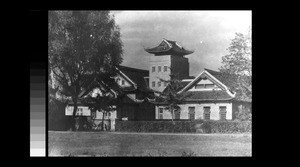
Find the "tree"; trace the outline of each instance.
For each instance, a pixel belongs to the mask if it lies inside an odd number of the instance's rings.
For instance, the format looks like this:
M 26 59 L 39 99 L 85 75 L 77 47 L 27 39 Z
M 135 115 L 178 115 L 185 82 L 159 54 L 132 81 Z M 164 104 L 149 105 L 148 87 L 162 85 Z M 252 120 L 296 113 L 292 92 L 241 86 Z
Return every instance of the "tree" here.
M 165 105 L 165 109 L 167 109 L 172 115 L 172 121 L 173 125 L 175 125 L 174 118 L 174 111 L 179 110 L 180 108 L 179 104 L 182 104 L 184 99 L 188 96 L 184 93 L 178 93 L 179 90 L 183 88 L 183 85 L 181 84 L 181 80 L 179 80 L 176 76 L 178 75 L 174 73 L 173 72 L 172 68 L 170 68 L 170 75 L 169 73 L 170 78 L 171 79 L 167 80 L 160 78 L 161 81 L 167 83 L 167 87 L 162 91 L 164 92 L 160 92 L 154 91 L 159 94 L 158 99 L 157 101 L 162 104 Z
M 228 85 L 231 85 L 231 89 L 236 92 L 236 97 L 238 100 L 250 102 L 252 101 L 252 53 L 251 48 L 252 50 L 251 39 L 251 35 L 250 33 L 246 35 L 240 33 L 236 33 L 236 36 L 232 41 L 229 48 L 228 47 L 229 52 L 230 53 L 222 57 L 222 63 L 223 65 L 219 70 L 223 73 L 224 77 L 231 77 L 231 82 L 233 82 Z
M 252 42 L 250 30 L 249 33 L 245 35 L 237 32 L 235 37 L 232 41 L 228 49 L 229 52 L 230 53 L 222 57 L 222 62 L 223 66 L 219 69 L 222 73 L 222 76 L 231 79 L 226 79 L 231 83 L 228 83 L 230 89 L 237 93 L 235 99 L 242 102 L 252 103 Z M 245 108 L 245 106 L 241 105 L 241 109 L 236 113 L 236 118 L 242 120 L 251 120 L 251 108 Z
M 116 106 L 118 103 L 118 95 L 119 97 L 122 93 L 122 92 L 117 83 L 115 82 L 110 85 L 106 85 L 103 81 L 100 80 L 100 81 L 96 79 L 95 82 L 102 83 L 92 87 L 92 89 L 97 89 L 101 91 L 99 92 L 95 92 L 95 94 L 91 93 L 86 97 L 83 100 L 84 104 L 89 107 L 90 110 L 95 114 L 96 111 L 98 111 L 102 112 L 102 132 L 104 129 L 104 118 L 107 113 L 110 113 L 116 110 Z M 114 90 L 114 92 L 111 91 Z
M 112 83 L 108 80 L 115 75 L 115 66 L 119 65 L 122 61 L 122 44 L 120 37 L 119 27 L 115 24 L 114 17 L 112 17 L 108 11 L 49 11 L 48 30 L 48 44 L 49 68 L 58 84 L 60 93 L 64 96 L 72 100 L 74 104 L 73 115 L 73 131 L 75 128 L 75 121 L 78 105 L 82 92 L 86 90 L 91 81 L 96 77 L 100 77 L 105 82 Z

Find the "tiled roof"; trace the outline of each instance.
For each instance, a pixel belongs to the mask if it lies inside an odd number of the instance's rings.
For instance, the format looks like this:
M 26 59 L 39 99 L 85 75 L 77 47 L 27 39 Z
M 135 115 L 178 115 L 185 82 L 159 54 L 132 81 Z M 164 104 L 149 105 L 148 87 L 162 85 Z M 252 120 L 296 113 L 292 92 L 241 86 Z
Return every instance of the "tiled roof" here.
M 164 39 L 158 46 L 151 48 L 145 49 L 146 52 L 157 55 L 187 55 L 193 53 L 194 51 L 187 50 L 184 48 L 180 46 L 175 42 L 177 41 L 172 41 Z M 166 42 L 166 46 L 165 44 Z
M 144 91 L 145 91 L 149 90 L 147 82 L 145 78 L 143 77 L 149 77 L 149 71 L 147 70 L 145 70 L 133 68 L 123 66 L 119 66 L 119 70 L 121 71 L 131 80 L 137 85 L 137 89 Z M 133 90 L 130 88 L 125 88 L 131 90 Z
M 222 72 L 215 71 L 208 69 L 204 69 L 212 75 L 222 83 L 228 87 L 233 87 L 234 85 L 234 81 L 235 79 L 233 75 L 226 74 L 220 73 Z
M 188 101 L 191 100 L 228 100 L 233 98 L 226 92 L 224 91 L 189 91 L 185 93 L 186 97 L 185 101 L 186 100 Z
M 183 88 L 192 81 L 181 81 L 182 88 Z

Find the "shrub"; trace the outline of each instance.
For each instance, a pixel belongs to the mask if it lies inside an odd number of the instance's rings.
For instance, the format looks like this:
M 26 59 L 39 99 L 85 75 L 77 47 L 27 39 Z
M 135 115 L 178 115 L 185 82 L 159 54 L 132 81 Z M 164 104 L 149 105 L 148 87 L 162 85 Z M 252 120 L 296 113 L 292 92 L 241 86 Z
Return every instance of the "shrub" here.
M 212 133 L 240 133 L 251 132 L 252 130 L 252 122 L 250 121 L 211 121 L 212 131 Z
M 213 121 L 195 120 L 191 121 L 189 120 L 185 120 L 175 121 L 175 125 L 173 125 L 172 121 L 166 120 L 160 121 L 162 120 L 152 121 L 122 121 L 116 120 L 115 129 L 116 131 L 139 132 L 182 132 L 187 133 L 185 132 L 192 133 L 201 131 L 204 133 L 240 133 L 251 132 L 252 130 L 252 122 L 250 121 Z
M 184 157 L 190 157 L 197 156 L 197 154 L 196 153 L 191 151 L 192 152 L 188 152 L 184 151 L 181 156 Z

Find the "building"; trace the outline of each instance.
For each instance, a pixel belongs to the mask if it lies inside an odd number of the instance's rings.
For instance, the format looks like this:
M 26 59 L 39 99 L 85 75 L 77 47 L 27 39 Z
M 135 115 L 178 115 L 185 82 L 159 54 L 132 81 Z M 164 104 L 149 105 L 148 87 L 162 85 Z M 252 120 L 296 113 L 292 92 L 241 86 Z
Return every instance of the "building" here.
M 145 49 L 145 51 L 151 54 L 149 74 L 149 85 L 151 89 L 158 91 L 163 91 L 167 85 L 161 83 L 161 79 L 168 80 L 169 78 L 170 71 L 168 71 L 169 67 L 178 75 L 178 79 L 181 79 L 184 86 L 178 93 L 184 93 L 188 96 L 180 106 L 181 109 L 176 111 L 173 118 L 178 119 L 195 119 L 218 120 L 233 120 L 233 112 L 235 93 L 229 89 L 229 83 L 230 77 L 223 77 L 221 73 L 213 70 L 206 69 L 194 78 L 189 75 L 189 65 L 188 58 L 183 57 L 192 53 L 194 51 L 187 50 L 174 41 L 163 39 L 159 45 L 153 48 Z M 158 103 L 155 108 L 155 119 L 171 119 L 172 115 L 163 105 Z
M 230 120 L 234 119 L 234 110 L 239 110 L 241 102 L 235 101 L 235 92 L 230 90 L 231 77 L 223 75 L 219 72 L 208 69 L 204 69 L 198 76 L 194 77 L 189 75 L 189 62 L 186 56 L 194 52 L 181 46 L 175 41 L 163 39 L 159 45 L 154 47 L 145 49 L 150 54 L 149 70 L 144 70 L 122 66 L 116 67 L 118 72 L 115 80 L 124 93 L 120 96 L 112 88 L 111 94 L 118 98 L 119 101 L 114 112 L 109 113 L 103 117 L 102 112 L 97 111 L 94 116 L 87 107 L 80 103 L 78 108 L 77 115 L 91 117 L 96 124 L 100 124 L 104 120 L 113 130 L 115 120 L 129 120 L 134 121 L 147 120 L 172 119 L 171 113 L 165 109 L 163 105 L 155 101 L 155 92 L 161 92 L 166 88 L 167 84 L 165 81 L 170 79 L 171 69 L 178 79 L 182 81 L 183 87 L 178 93 L 183 93 L 188 96 L 180 106 L 180 110 L 176 111 L 173 117 L 176 120 L 191 120 L 195 119 L 216 120 Z M 85 90 L 81 95 L 82 98 L 87 95 L 101 94 L 102 85 L 100 80 L 93 86 L 93 89 Z M 66 108 L 66 115 L 71 117 L 73 110 L 72 102 L 70 102 Z M 96 83 L 94 80 L 92 85 Z
M 150 90 L 148 86 L 149 78 L 149 74 L 148 70 L 144 70 L 121 66 L 117 67 L 117 74 L 115 78 L 116 83 L 119 87 L 115 89 L 110 89 L 109 93 L 119 99 L 115 107 L 115 111 L 109 112 L 105 114 L 103 119 L 103 112 L 97 110 L 94 115 L 87 106 L 86 106 L 79 100 L 78 104 L 78 108 L 76 114 L 78 116 L 85 116 L 92 120 L 95 124 L 99 125 L 104 121 L 106 126 L 113 130 L 114 128 L 115 120 L 155 120 L 155 108 L 154 104 L 150 102 L 154 97 L 153 91 Z M 94 97 L 98 94 L 102 95 L 104 89 L 104 85 L 100 81 L 95 79 L 90 84 L 89 88 L 83 91 L 80 95 L 80 99 L 90 96 Z M 65 116 L 72 116 L 74 103 L 70 101 L 67 106 L 65 110 Z M 116 89 L 121 89 L 123 93 L 118 95 Z
M 171 69 L 178 79 L 187 79 L 191 78 L 189 75 L 189 65 L 188 58 L 184 57 L 186 55 L 193 53 L 193 51 L 190 51 L 185 49 L 174 41 L 163 39 L 161 43 L 157 46 L 152 48 L 146 49 L 144 50 L 147 52 L 154 55 L 155 56 L 150 56 L 149 69 L 149 88 L 158 91 L 163 91 L 167 85 L 167 83 L 162 81 L 161 79 L 166 80 L 170 80 L 169 76 L 171 72 Z

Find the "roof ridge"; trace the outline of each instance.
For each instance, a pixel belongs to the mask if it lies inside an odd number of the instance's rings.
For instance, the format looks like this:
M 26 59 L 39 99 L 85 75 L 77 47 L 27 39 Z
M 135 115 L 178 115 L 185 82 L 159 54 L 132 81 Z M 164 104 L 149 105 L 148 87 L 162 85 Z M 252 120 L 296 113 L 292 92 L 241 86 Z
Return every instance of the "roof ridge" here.
M 129 70 L 134 70 L 138 71 L 149 72 L 148 70 L 141 69 L 130 67 L 119 65 L 119 67 L 128 69 Z
M 176 41 L 170 40 L 163 38 L 165 40 L 169 42 L 169 41 L 172 42 L 178 42 Z
M 206 70 L 219 73 L 222 73 L 219 71 L 217 71 L 206 68 L 204 68 L 204 70 L 208 71 Z

